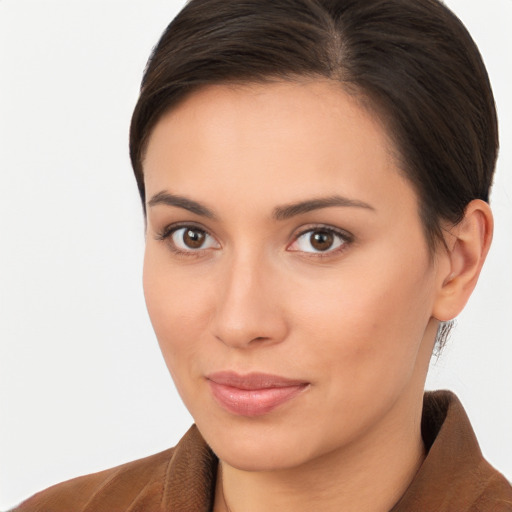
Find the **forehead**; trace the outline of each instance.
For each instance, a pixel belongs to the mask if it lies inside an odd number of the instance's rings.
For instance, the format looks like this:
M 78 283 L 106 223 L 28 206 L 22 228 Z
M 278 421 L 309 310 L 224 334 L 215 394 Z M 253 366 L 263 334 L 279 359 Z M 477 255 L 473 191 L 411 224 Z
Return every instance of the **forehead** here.
M 172 130 L 172 125 L 177 126 L 172 137 L 192 137 L 199 142 L 198 137 L 203 135 L 213 142 L 222 142 L 226 136 L 226 130 L 231 129 L 236 133 L 238 141 L 242 135 L 247 135 L 257 143 L 262 143 L 262 138 L 256 139 L 253 133 L 246 129 L 251 124 L 256 125 L 262 136 L 266 132 L 261 130 L 264 125 L 270 130 L 293 124 L 295 130 L 303 129 L 302 134 L 312 139 L 315 131 L 318 132 L 318 122 L 325 127 L 322 133 L 334 127 L 333 135 L 340 142 L 344 134 L 342 123 L 349 124 L 351 132 L 364 130 L 366 138 L 376 136 L 384 140 L 389 149 L 393 149 L 385 127 L 381 125 L 379 117 L 371 111 L 370 103 L 364 95 L 347 93 L 340 83 L 326 79 L 313 80 L 304 78 L 291 81 L 276 81 L 265 83 L 255 83 L 239 84 L 233 83 L 208 85 L 195 90 L 167 112 L 156 125 L 150 137 L 150 141 L 155 139 L 155 132 L 164 129 L 170 134 Z M 182 130 L 186 127 L 190 128 L 193 133 Z M 275 130 L 273 136 L 278 135 Z
M 301 199 L 309 187 L 311 194 L 323 195 L 337 193 L 345 195 L 358 195 L 360 200 L 365 201 L 384 192 L 392 193 L 397 182 L 410 188 L 398 171 L 393 153 L 395 149 L 379 119 L 360 104 L 355 97 L 345 92 L 338 83 L 327 81 L 306 81 L 300 82 L 281 82 L 261 84 L 208 86 L 192 94 L 161 118 L 155 127 L 149 141 L 144 164 L 144 174 L 148 196 L 169 187 L 176 189 L 194 184 L 194 194 L 207 194 L 212 192 L 212 186 L 219 185 L 240 197 L 245 188 L 253 199 L 259 191 L 267 197 L 276 193 L 288 194 L 290 200 Z M 273 185 L 269 191 L 265 184 Z M 176 191 L 184 193 L 190 190 Z

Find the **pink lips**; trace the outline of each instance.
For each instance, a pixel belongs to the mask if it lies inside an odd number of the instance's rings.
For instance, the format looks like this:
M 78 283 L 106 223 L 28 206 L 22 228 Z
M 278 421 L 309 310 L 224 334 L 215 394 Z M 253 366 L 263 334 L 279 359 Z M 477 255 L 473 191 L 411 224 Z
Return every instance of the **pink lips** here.
M 253 373 L 245 375 L 239 375 L 233 372 L 217 372 L 207 376 L 213 396 L 222 407 L 233 414 L 244 416 L 259 416 L 269 412 L 293 398 L 308 386 L 307 382 L 292 380 L 273 375 L 258 373 Z

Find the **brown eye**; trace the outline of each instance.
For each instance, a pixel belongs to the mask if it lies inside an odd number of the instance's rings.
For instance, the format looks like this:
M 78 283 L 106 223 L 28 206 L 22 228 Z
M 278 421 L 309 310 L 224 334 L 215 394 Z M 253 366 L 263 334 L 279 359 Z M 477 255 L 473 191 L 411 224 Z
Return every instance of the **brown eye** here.
M 310 234 L 310 243 L 312 247 L 318 251 L 325 251 L 329 250 L 332 246 L 335 240 L 334 236 L 331 232 L 323 231 L 315 231 Z
M 217 241 L 205 231 L 199 228 L 192 226 L 188 227 L 182 227 L 174 230 L 170 236 L 170 240 L 172 244 L 178 251 L 187 252 L 192 252 L 207 249 L 216 249 L 220 247 Z
M 185 229 L 183 235 L 183 243 L 188 247 L 192 249 L 196 249 L 200 248 L 203 244 L 206 237 L 204 232 L 196 229 Z
M 295 241 L 287 249 L 294 252 L 315 253 L 330 253 L 342 248 L 351 241 L 351 236 L 337 230 L 319 227 L 305 231 L 297 237 Z

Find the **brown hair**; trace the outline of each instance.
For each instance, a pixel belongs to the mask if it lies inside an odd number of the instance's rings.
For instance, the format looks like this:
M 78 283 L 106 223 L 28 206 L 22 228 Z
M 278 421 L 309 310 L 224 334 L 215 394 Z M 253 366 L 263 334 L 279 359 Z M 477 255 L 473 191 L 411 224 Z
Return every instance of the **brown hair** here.
M 143 160 L 149 136 L 160 117 L 187 95 L 203 85 L 236 82 L 262 82 L 272 79 L 292 80 L 298 77 L 321 77 L 338 81 L 343 89 L 363 98 L 385 123 L 398 151 L 400 166 L 419 196 L 420 213 L 430 248 L 442 238 L 441 219 L 456 224 L 462 219 L 467 204 L 476 197 L 488 202 L 498 147 L 497 120 L 493 97 L 487 73 L 476 45 L 458 18 L 438 0 L 191 0 L 168 26 L 149 59 L 142 83 L 140 96 L 133 114 L 130 136 L 130 155 L 143 204 L 145 200 Z

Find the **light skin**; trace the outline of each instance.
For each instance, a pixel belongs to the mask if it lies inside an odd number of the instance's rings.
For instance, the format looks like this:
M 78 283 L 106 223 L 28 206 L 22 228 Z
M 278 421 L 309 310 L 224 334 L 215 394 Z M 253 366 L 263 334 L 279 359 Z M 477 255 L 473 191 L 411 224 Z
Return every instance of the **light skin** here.
M 393 158 L 395 150 L 379 120 L 334 82 L 308 80 L 257 85 L 212 85 L 192 94 L 158 122 L 151 135 L 143 164 L 147 199 L 147 228 L 144 281 L 147 306 L 164 358 L 181 396 L 206 441 L 220 458 L 222 480 L 218 480 L 215 509 L 236 512 L 305 510 L 388 511 L 407 488 L 424 457 L 420 426 L 423 388 L 439 322 L 449 320 L 460 312 L 473 290 L 492 237 L 492 217 L 486 202 L 470 202 L 464 220 L 456 226 L 446 226 L 446 248 L 440 244 L 431 258 L 419 216 L 417 196 Z M 299 394 L 267 413 L 249 417 L 228 411 L 213 398 L 207 375 L 228 370 L 241 375 L 260 371 L 307 383 Z

